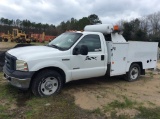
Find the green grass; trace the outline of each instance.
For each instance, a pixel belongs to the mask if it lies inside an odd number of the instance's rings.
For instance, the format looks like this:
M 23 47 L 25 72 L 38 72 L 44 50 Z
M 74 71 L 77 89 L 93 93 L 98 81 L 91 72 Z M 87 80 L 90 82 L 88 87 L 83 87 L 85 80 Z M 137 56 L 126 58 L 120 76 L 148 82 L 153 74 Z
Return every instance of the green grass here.
M 69 95 L 61 93 L 57 95 L 44 98 L 39 98 L 32 95 L 29 91 L 27 92 L 23 92 L 14 87 L 7 83 L 7 80 L 5 83 L 5 80 L 0 77 L 0 119 L 16 119 L 20 117 L 22 118 L 33 119 L 46 119 L 50 118 L 65 119 L 86 118 L 88 118 L 90 119 L 98 117 L 93 113 L 88 111 L 89 110 L 84 110 L 75 105 L 73 97 Z M 14 105 L 12 104 L 16 105 L 16 108 L 12 110 L 11 107 Z M 2 72 L 0 72 L 0 76 L 2 76 Z M 4 104 L 3 106 L 1 105 Z
M 153 72 L 149 72 L 149 74 L 152 80 L 153 76 Z
M 32 119 L 32 115 L 36 114 L 35 113 L 33 110 L 29 110 L 25 112 L 25 117 L 28 119 Z
M 140 115 L 139 113 L 135 118 L 135 119 L 139 118 L 137 119 L 160 119 L 160 107 L 152 108 L 139 107 L 138 110 L 140 111 Z
M 106 106 L 102 109 L 104 109 L 104 113 L 109 112 L 109 110 L 111 114 L 111 118 L 116 119 L 130 119 L 129 115 L 128 115 L 123 114 L 118 116 L 116 115 L 117 111 L 116 113 L 115 108 L 121 109 L 132 108 L 138 110 L 140 113 L 133 118 L 138 119 L 160 119 L 160 107 L 152 108 L 147 108 L 142 106 L 141 103 L 138 103 L 134 101 L 129 100 L 128 98 L 124 97 L 124 102 L 119 102 L 121 101 L 116 100 L 110 103 Z M 155 106 L 155 104 L 151 102 L 148 102 L 150 105 Z
M 130 119 L 130 117 L 131 116 L 127 115 L 122 114 L 117 116 L 117 114 L 116 116 L 117 111 L 112 111 L 111 113 L 111 117 L 110 115 L 111 119 Z
M 6 112 L 4 111 L 8 108 L 2 105 L 0 105 L 0 114 Z
M 1 71 L 0 74 L 0 80 L 3 76 L 3 73 Z M 0 81 L 1 83 L 1 79 Z
M 13 119 L 6 113 L 0 113 L 0 119 Z
M 148 104 L 152 106 L 156 106 L 155 105 L 153 102 L 149 101 L 148 100 Z
M 91 111 L 91 112 L 97 115 L 101 115 L 101 116 L 105 114 L 100 110 L 102 109 L 99 108 L 97 108 Z
M 115 100 L 112 102 L 103 107 L 105 113 L 106 112 L 112 110 L 116 108 L 121 109 L 128 108 L 132 108 L 138 103 L 135 101 L 133 101 L 129 99 L 126 97 L 124 97 L 124 102 L 123 102 L 116 100 Z
M 6 99 L 10 102 L 14 101 L 16 99 L 18 95 L 19 90 L 10 85 L 6 82 L 7 83 L 4 83 L 0 84 L 0 100 L 4 100 L 3 99 L 5 100 Z
M 6 110 L 9 108 L 6 106 L 0 105 L 0 119 L 3 119 L 1 118 L 6 119 L 10 119 L 11 118 L 10 115 L 9 116 Z
M 80 117 L 83 118 L 86 116 L 89 118 L 92 118 L 89 116 L 93 114 L 89 112 L 81 109 L 74 104 L 74 100 L 71 96 L 62 94 L 60 94 L 58 95 L 45 98 L 39 98 L 33 97 L 31 100 L 27 101 L 27 107 L 31 107 L 32 112 L 30 111 L 26 112 L 26 117 L 30 119 L 35 118 L 39 119 L 47 118 L 51 117 L 57 119 L 55 118 L 59 119 L 61 118 L 72 119 Z M 50 105 L 45 105 L 48 104 Z

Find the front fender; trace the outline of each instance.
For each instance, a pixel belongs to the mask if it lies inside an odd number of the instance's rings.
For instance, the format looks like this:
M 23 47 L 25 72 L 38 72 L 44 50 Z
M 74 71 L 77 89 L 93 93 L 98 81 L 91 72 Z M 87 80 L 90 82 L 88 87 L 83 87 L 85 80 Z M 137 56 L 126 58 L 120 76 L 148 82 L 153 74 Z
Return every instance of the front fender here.
M 53 67 L 58 67 L 64 70 L 65 71 L 70 69 L 64 64 L 60 62 L 56 61 L 40 61 L 42 62 L 38 62 L 34 63 L 35 62 L 29 63 L 28 68 L 29 66 L 29 71 L 37 71 L 41 69 L 46 67 L 50 67 L 55 66 Z
M 39 62 L 35 61 L 28 62 L 29 71 L 37 71 L 44 68 L 51 67 L 55 67 L 59 68 L 63 70 L 66 76 L 66 82 L 70 81 L 71 79 L 71 72 L 69 68 L 70 64 L 70 62 L 66 63 L 61 62 L 57 61 L 49 60 L 46 60 L 42 61 Z

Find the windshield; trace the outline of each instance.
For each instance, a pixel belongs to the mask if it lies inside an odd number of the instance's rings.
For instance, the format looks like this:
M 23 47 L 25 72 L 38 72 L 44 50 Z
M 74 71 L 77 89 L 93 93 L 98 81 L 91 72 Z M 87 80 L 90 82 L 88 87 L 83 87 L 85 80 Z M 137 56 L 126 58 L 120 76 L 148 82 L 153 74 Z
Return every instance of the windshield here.
M 66 50 L 70 48 L 82 35 L 81 33 L 75 33 L 67 32 L 69 33 L 64 33 L 55 38 L 55 39 L 48 44 L 50 46 L 52 46 L 56 48 Z

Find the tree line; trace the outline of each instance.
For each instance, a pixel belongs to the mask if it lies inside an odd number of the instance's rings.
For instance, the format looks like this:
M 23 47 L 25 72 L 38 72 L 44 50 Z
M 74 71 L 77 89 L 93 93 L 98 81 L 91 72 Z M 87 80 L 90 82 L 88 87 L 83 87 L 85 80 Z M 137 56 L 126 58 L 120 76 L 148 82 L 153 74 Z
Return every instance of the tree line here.
M 52 35 L 56 36 L 66 31 L 67 30 L 83 30 L 85 26 L 91 24 L 102 23 L 97 15 L 93 14 L 92 14 L 87 17 L 84 17 L 78 20 L 74 18 L 72 18 L 69 20 L 65 22 L 64 21 L 62 22 L 57 26 L 56 26 L 52 24 L 45 24 L 32 22 L 29 20 L 19 20 L 21 19 L 14 20 L 10 20 L 6 18 L 1 18 L 0 21 L 0 32 L 4 33 L 8 33 L 8 30 L 11 34 L 12 29 L 15 28 L 21 29 L 26 32 L 25 33 L 29 34 L 30 33 L 34 33 L 41 34 L 43 32 L 48 35 Z
M 78 20 L 74 18 L 72 18 L 69 20 L 65 22 L 66 21 L 62 21 L 59 25 L 56 26 L 52 24 L 45 24 L 32 22 L 28 20 L 18 20 L 20 19 L 14 20 L 10 20 L 6 18 L 1 18 L 0 21 L 0 32 L 4 32 L 7 33 L 9 29 L 10 33 L 11 32 L 13 28 L 17 28 L 21 29 L 27 33 L 40 33 L 44 32 L 48 35 L 54 35 L 56 36 L 66 31 L 67 30 L 83 30 L 86 25 L 101 24 L 102 22 L 96 14 L 92 14 L 87 17 L 84 17 Z M 123 30 L 123 36 L 124 36 L 126 40 L 148 41 L 156 41 L 160 42 L 160 11 L 146 16 L 134 19 L 130 21 L 127 21 L 123 20 L 117 21 L 117 23 Z
M 46 23 L 46 24 L 32 22 L 29 20 L 19 20 L 21 19 L 14 20 L 10 20 L 6 18 L 1 18 L 0 21 L 0 32 L 4 33 L 8 33 L 9 30 L 10 34 L 13 28 L 17 28 L 22 30 L 26 32 L 25 33 L 29 34 L 30 33 L 38 33 L 47 32 L 48 35 L 57 35 L 56 30 L 56 29 L 55 25 L 52 24 L 50 25 Z
M 160 42 L 160 11 L 155 13 L 154 13 L 143 17 L 134 19 L 130 21 L 126 21 L 122 20 L 117 23 L 121 26 L 121 27 L 123 30 L 123 36 L 128 40 L 132 40 L 136 41 L 134 40 L 141 41 L 155 41 Z

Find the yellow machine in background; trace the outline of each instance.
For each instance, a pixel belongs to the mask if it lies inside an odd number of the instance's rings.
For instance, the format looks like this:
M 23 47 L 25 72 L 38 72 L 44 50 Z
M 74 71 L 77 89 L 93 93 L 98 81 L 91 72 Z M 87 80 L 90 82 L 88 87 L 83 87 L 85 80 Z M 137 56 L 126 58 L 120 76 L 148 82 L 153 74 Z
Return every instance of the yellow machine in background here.
M 12 37 L 11 42 L 16 41 L 14 42 L 21 43 L 26 43 L 24 42 L 30 43 L 31 41 L 31 40 L 28 35 L 23 32 L 21 31 L 23 30 L 13 29 L 12 33 Z
M 20 43 L 26 43 L 24 42 L 30 43 L 31 41 L 32 40 L 28 37 L 30 36 L 28 35 L 23 32 L 22 31 L 22 30 L 17 29 L 13 29 L 13 30 L 11 35 L 8 31 L 8 34 L 3 34 L 1 37 L 1 41 L 8 42 L 8 41 Z
M 2 37 L 1 35 L 0 41 L 8 42 L 8 40 L 11 40 L 12 36 L 9 32 L 9 30 L 7 34 L 2 34 Z

